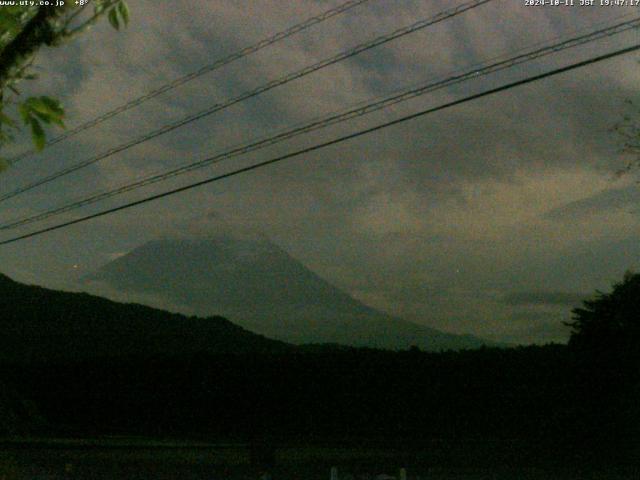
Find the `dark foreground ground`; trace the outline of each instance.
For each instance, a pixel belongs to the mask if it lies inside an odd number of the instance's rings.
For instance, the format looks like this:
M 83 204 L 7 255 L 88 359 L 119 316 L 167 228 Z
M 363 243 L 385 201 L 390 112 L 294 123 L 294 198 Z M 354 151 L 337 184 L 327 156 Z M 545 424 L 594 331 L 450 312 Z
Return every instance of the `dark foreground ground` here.
M 266 469 L 274 479 L 329 479 L 332 466 L 337 468 L 339 480 L 384 480 L 383 473 L 396 478 L 401 467 L 406 469 L 408 479 L 640 479 L 640 359 L 617 354 L 588 354 L 554 346 L 430 353 L 413 350 L 402 352 L 325 348 L 284 354 L 112 357 L 70 362 L 0 364 L 0 381 L 5 387 L 5 408 L 14 415 L 12 423 L 0 417 L 7 426 L 4 435 L 20 435 L 23 441 L 0 441 L 0 480 L 49 478 L 84 479 L 259 479 Z M 146 439 L 187 439 L 187 444 Z M 84 438 L 74 442 L 51 438 Z M 34 443 L 34 436 L 50 440 Z
M 331 479 L 332 466 L 339 480 L 383 480 L 400 479 L 400 468 L 406 469 L 406 480 L 456 479 L 461 480 L 490 479 L 494 480 L 529 479 L 535 480 L 622 479 L 640 479 L 640 468 L 629 464 L 603 467 L 566 467 L 561 460 L 541 464 L 527 461 L 527 449 L 516 442 L 485 443 L 471 442 L 457 444 L 433 442 L 412 451 L 398 447 L 345 445 L 279 446 L 267 454 L 270 473 L 273 479 Z M 266 468 L 257 464 L 255 450 L 245 445 L 165 442 L 141 440 L 114 439 L 106 441 L 84 441 L 3 442 L 0 452 L 0 480 L 48 479 L 260 479 Z

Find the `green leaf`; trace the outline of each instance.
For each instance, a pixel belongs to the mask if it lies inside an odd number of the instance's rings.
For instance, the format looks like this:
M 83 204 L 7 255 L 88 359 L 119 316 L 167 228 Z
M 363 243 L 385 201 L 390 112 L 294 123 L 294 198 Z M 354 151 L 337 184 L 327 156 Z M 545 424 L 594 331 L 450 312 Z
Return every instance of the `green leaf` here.
M 2 158 L 0 158 L 0 172 L 1 172 L 9 168 L 10 164 L 9 163 L 6 159 Z
M 63 113 L 61 106 L 53 100 L 46 97 L 32 97 L 27 100 L 30 108 L 35 112 L 38 112 L 48 116 L 60 117 Z
M 0 27 L 4 30 L 18 30 L 22 28 L 22 24 L 15 15 L 13 15 L 4 9 L 0 9 Z
M 114 7 L 109 11 L 108 18 L 109 22 L 114 29 L 119 30 L 120 26 L 119 20 L 118 13 L 117 9 Z
M 41 125 L 37 119 L 31 117 L 30 125 L 31 127 L 32 139 L 35 145 L 37 150 L 41 150 L 45 147 L 46 139 L 45 133 Z
M 94 15 L 99 15 L 105 10 L 106 6 L 104 2 L 105 1 L 96 1 L 94 7 Z
M 56 114 L 61 117 L 64 116 L 64 109 L 59 101 L 50 97 L 44 96 L 38 98 L 51 112 Z
M 50 124 L 52 121 L 52 117 L 50 116 L 34 110 L 33 115 L 42 122 L 46 124 Z
M 64 115 L 64 110 L 58 101 L 49 97 L 43 96 L 39 97 L 29 97 L 24 103 L 24 108 L 21 112 L 23 116 L 23 120 L 27 122 L 26 117 L 35 115 L 43 122 L 47 124 L 54 123 L 59 126 L 64 127 L 62 119 Z
M 28 124 L 30 123 L 31 115 L 32 117 L 30 106 L 26 103 L 28 102 L 24 102 L 19 105 L 18 110 L 23 122 L 23 123 Z
M 127 3 L 123 0 L 122 0 L 118 3 L 117 7 L 120 17 L 121 18 L 124 25 L 128 25 L 129 21 L 130 14 L 129 13 L 129 9 Z

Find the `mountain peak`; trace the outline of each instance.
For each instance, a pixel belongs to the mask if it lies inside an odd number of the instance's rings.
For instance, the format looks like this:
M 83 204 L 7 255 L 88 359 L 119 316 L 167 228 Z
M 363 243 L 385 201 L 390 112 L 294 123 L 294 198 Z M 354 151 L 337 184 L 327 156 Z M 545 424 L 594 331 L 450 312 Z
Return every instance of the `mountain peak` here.
M 322 278 L 258 232 L 241 223 L 228 222 L 215 213 L 196 220 L 177 237 L 154 240 L 107 264 L 86 279 L 128 295 L 149 295 L 175 306 L 177 311 L 190 311 L 203 316 L 222 315 L 249 330 L 276 339 L 294 343 L 336 343 L 346 345 L 401 349 L 416 345 L 428 350 L 471 348 L 487 343 L 477 338 L 449 334 L 388 315 L 364 304 Z M 200 235 L 189 235 L 196 230 Z

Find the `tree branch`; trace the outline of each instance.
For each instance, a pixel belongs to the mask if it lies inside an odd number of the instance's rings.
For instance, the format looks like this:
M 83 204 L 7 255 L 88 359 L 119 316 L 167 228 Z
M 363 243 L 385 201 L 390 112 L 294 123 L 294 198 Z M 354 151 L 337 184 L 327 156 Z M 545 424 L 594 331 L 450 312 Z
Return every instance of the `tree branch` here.
M 25 26 L 22 30 L 0 53 L 0 90 L 3 90 L 11 78 L 11 73 L 14 68 L 19 66 L 24 59 L 29 57 L 35 53 L 41 46 L 51 44 L 55 38 L 55 33 L 50 22 L 63 13 L 64 9 L 50 6 L 41 6 L 36 14 Z

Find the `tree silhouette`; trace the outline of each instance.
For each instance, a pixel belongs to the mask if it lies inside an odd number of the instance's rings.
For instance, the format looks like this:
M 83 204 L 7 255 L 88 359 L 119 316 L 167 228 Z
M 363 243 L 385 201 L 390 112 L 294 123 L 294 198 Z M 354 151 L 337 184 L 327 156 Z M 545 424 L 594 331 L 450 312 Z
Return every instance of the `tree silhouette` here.
M 0 149 L 14 140 L 14 134 L 21 130 L 21 124 L 30 130 L 33 142 L 37 150 L 44 148 L 46 141 L 45 128 L 49 125 L 63 127 L 64 110 L 60 102 L 47 96 L 30 97 L 20 101 L 19 85 L 24 81 L 37 79 L 37 75 L 32 71 L 35 58 L 39 50 L 44 47 L 57 47 L 83 33 L 97 22 L 102 16 L 106 16 L 113 27 L 119 29 L 128 23 L 129 11 L 125 0 L 96 0 L 91 2 L 93 13 L 87 14 L 88 0 L 74 2 L 69 1 L 54 5 L 57 2 L 31 2 L 27 5 L 6 5 L 0 8 Z M 10 163 L 0 157 L 0 171 Z
M 577 367 L 575 374 L 581 387 L 580 401 L 574 405 L 577 416 L 584 418 L 584 425 L 580 427 L 579 436 L 584 440 L 593 442 L 583 449 L 592 457 L 612 458 L 636 455 L 635 446 L 640 435 L 640 410 L 637 399 L 640 391 L 640 275 L 628 271 L 621 282 L 615 283 L 610 293 L 598 292 L 594 299 L 584 301 L 584 306 L 573 310 L 573 322 L 567 324 L 573 328 L 569 344 L 574 353 Z
M 625 360 L 638 360 L 638 355 L 640 339 L 640 274 L 627 272 L 622 281 L 613 285 L 613 289 L 611 293 L 598 292 L 595 298 L 583 302 L 584 306 L 573 310 L 573 322 L 567 324 L 573 328 L 569 343 L 570 347 L 580 351 L 594 355 L 619 358 L 624 356 Z

